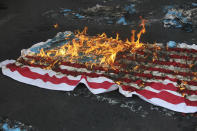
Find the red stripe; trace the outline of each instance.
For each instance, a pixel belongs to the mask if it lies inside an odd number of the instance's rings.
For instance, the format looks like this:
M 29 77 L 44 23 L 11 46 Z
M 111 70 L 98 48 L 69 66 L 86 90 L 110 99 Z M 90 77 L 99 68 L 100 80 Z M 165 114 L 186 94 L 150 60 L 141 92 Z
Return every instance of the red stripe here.
M 121 78 L 116 81 L 119 81 L 129 83 L 138 84 L 136 85 L 140 86 L 140 84 L 144 83 L 144 87 L 146 86 L 150 86 L 155 89 L 158 90 L 168 90 L 177 92 L 184 93 L 190 95 L 197 95 L 197 91 L 191 90 L 187 90 L 187 89 L 180 91 L 178 87 L 175 86 L 171 83 L 165 84 L 158 82 L 148 82 L 140 80 L 135 81 L 131 79 L 125 78 Z
M 75 63 L 67 62 L 61 62 L 61 65 L 69 66 L 77 68 L 86 68 L 88 70 L 93 70 L 91 69 L 102 71 L 107 72 L 119 73 L 119 72 L 118 68 L 117 70 L 113 69 L 107 69 L 100 66 L 96 66 L 94 65 L 93 64 L 92 69 L 90 67 L 88 67 L 84 64 Z
M 175 75 L 180 75 L 185 77 L 188 76 L 195 76 L 191 73 L 185 72 L 174 72 L 174 70 L 165 69 L 161 68 L 149 67 L 143 67 L 147 69 L 147 70 L 156 71 L 157 71 L 170 74 Z
M 40 61 L 40 60 L 47 61 L 51 61 L 49 62 L 54 61 L 54 60 L 49 57 L 45 57 L 37 56 L 32 56 L 26 55 L 25 57 L 29 58 L 30 59 L 34 59 Z
M 167 77 L 169 76 L 155 76 L 151 74 L 138 73 L 132 72 L 117 71 L 117 70 L 115 71 L 111 69 L 112 73 L 114 71 L 115 74 L 122 73 L 127 74 L 131 74 L 131 72 L 133 76 L 146 77 L 144 78 L 152 79 L 156 79 L 163 80 L 167 79 L 171 81 L 176 82 L 178 81 L 178 79 Z M 111 78 L 109 79 L 114 79 L 109 75 L 100 74 L 92 73 L 85 73 L 87 76 L 94 77 L 99 77 L 101 76 L 110 78 L 109 77 Z M 74 72 L 74 73 L 67 70 L 58 69 L 57 71 L 61 72 L 65 74 L 67 74 L 71 73 L 71 75 L 77 75 L 75 74 L 79 75 L 77 74 L 83 75 L 84 73 L 82 72 Z M 156 71 L 166 72 L 165 73 L 169 71 L 170 72 L 172 72 L 172 70 L 169 70 L 157 68 L 149 68 Z M 197 86 L 197 82 L 195 81 L 185 81 L 190 85 Z M 76 64 L 71 63 L 68 62 L 63 64 L 66 65 L 68 63 L 70 63 L 67 66 L 70 66 L 78 68 L 78 66 L 76 66 Z M 187 75 L 192 76 L 192 74 L 184 73 L 185 72 L 181 72 L 177 74 L 180 75 L 185 76 Z M 128 80 L 129 79 L 122 79 L 120 80 L 120 78 L 116 80 L 118 81 L 124 80 L 125 82 L 129 83 Z M 131 78 L 130 80 L 132 81 Z M 98 68 L 100 68 L 99 66 Z
M 180 63 L 178 62 L 173 62 L 163 61 L 155 60 L 154 62 L 150 62 L 156 64 L 157 64 L 170 66 L 171 65 L 177 67 L 185 68 L 189 68 L 189 65 Z
M 86 75 L 92 77 L 108 77 L 109 79 L 109 76 L 103 74 L 89 73 L 77 72 L 73 72 L 66 70 L 57 69 L 54 71 L 60 72 L 64 74 L 70 74 L 74 76 L 79 75 Z M 151 75 L 153 74 L 136 73 L 133 73 L 134 76 L 145 77 L 151 79 L 158 79 L 163 80 L 167 79 L 172 81 L 177 83 L 178 79 L 170 78 L 166 76 L 167 77 L 155 76 Z M 84 64 L 75 63 L 65 62 L 60 63 L 67 66 L 71 66 L 77 68 L 84 68 L 88 69 L 87 68 Z M 172 74 L 172 70 L 161 69 L 159 68 L 150 68 L 150 70 L 154 70 L 162 72 L 169 73 L 171 72 Z M 129 74 L 133 72 L 122 71 L 110 69 L 109 71 L 110 71 L 117 74 L 120 73 L 122 73 Z M 102 67 L 96 66 L 92 67 L 96 70 L 102 71 L 106 71 L 107 70 Z M 193 81 L 187 81 L 189 85 L 192 85 L 197 86 L 197 82 Z M 187 76 L 187 75 L 192 76 L 192 74 L 181 72 L 179 73 L 178 74 L 178 75 Z M 42 69 L 43 65 L 38 65 L 34 64 L 32 65 L 36 67 L 41 67 Z
M 96 89 L 98 89 L 102 87 L 104 89 L 108 89 L 113 85 L 116 83 L 112 83 L 108 81 L 105 81 L 101 83 L 91 82 L 88 81 L 86 77 L 85 78 L 89 87 Z
M 185 77 L 186 76 L 193 76 L 193 74 L 185 72 L 175 72 L 172 70 L 165 69 L 161 68 L 156 68 L 141 66 L 141 68 L 144 67 L 142 68 L 147 68 L 147 70 L 155 71 L 164 72 L 162 73 L 167 73 L 175 75 L 180 75 Z M 78 68 L 84 68 L 89 69 L 85 66 L 87 65 L 77 63 L 63 62 L 60 64 L 73 67 Z M 42 65 L 31 64 L 26 62 L 23 64 L 29 65 L 33 67 L 47 68 L 46 67 L 48 66 Z M 102 67 L 96 66 L 94 66 L 93 69 L 95 70 L 104 71 L 108 71 Z M 120 71 L 112 69 L 107 70 L 110 72 L 110 71 L 117 74 L 121 72 Z M 129 74 L 129 72 L 125 72 L 121 71 L 124 73 Z
M 51 77 L 47 74 L 43 75 L 38 74 L 38 73 L 33 72 L 32 73 L 28 67 L 22 67 L 24 68 L 18 67 L 14 64 L 8 64 L 7 67 L 8 68 L 13 72 L 13 71 L 17 71 L 22 75 L 25 77 L 33 79 L 41 79 L 45 82 L 50 81 L 51 83 L 58 84 L 63 83 L 63 82 L 70 85 L 77 85 L 79 81 L 80 80 L 71 80 L 66 77 L 60 78 L 56 78 L 55 76 Z M 134 90 L 148 99 L 154 98 L 158 98 L 162 99 L 166 101 L 174 104 L 181 103 L 180 101 L 184 98 L 180 97 L 179 97 L 165 91 L 161 91 L 160 93 L 155 93 L 150 91 L 144 90 L 140 90 L 134 89 Z M 92 89 L 92 87 L 96 89 L 97 88 L 104 87 L 104 89 L 108 89 L 112 85 L 115 83 L 105 82 L 101 83 L 89 82 L 89 85 Z M 193 105 L 197 106 L 197 102 L 193 103 L 195 102 L 187 100 L 184 99 L 187 104 Z M 157 85 L 153 85 L 150 87 L 156 88 Z M 97 85 L 94 85 L 95 84 Z
M 110 75 L 99 74 L 93 73 L 79 72 L 67 71 L 69 70 L 63 69 L 56 69 L 57 72 L 60 72 L 64 74 L 70 74 L 75 76 L 76 75 L 83 75 L 83 74 L 87 76 L 94 77 L 103 77 L 101 76 L 106 77 L 110 77 Z M 168 77 L 154 76 L 151 74 L 138 73 L 132 72 L 125 72 L 121 71 L 121 72 L 119 71 L 118 73 L 123 73 L 127 74 L 134 73 L 131 75 L 135 76 L 144 77 L 152 79 L 154 78 L 156 79 L 160 79 L 165 80 L 163 79 L 168 79 L 175 82 L 177 81 L 177 79 L 173 79 Z M 75 65 L 75 64 L 70 65 L 70 63 L 68 66 L 76 67 L 77 68 Z
M 91 77 L 103 77 L 101 76 L 106 77 L 112 79 L 113 79 L 110 75 L 106 75 L 93 73 L 75 72 L 66 70 L 57 69 L 54 71 L 61 72 L 64 74 L 69 74 L 74 76 L 81 75 L 85 75 Z M 179 80 L 177 79 L 167 77 L 155 76 L 154 76 L 150 74 L 138 73 L 134 73 L 132 74 L 140 77 L 145 77 L 151 79 L 158 79 L 163 80 L 168 79 L 174 82 L 176 82 Z M 70 66 L 78 68 L 85 68 L 87 67 L 83 64 L 74 63 L 66 62 L 61 63 L 68 66 Z M 174 74 L 172 70 L 168 70 L 159 68 L 150 68 L 150 70 L 159 71 L 161 72 Z M 192 74 L 183 72 L 180 72 L 176 74 L 179 74 L 177 75 L 188 76 L 192 76 Z M 122 73 L 129 74 L 132 72 L 122 72 L 124 71 L 120 72 L 121 71 L 111 69 L 111 72 L 118 73 Z M 196 91 L 185 90 L 184 92 L 188 94 L 196 94 Z M 197 82 L 193 81 L 187 81 L 189 85 L 192 85 L 197 86 Z M 104 71 L 107 71 L 104 68 L 96 66 L 95 66 L 92 68 Z M 122 79 L 121 81 L 122 81 L 129 83 L 128 80 L 129 79 Z M 120 81 L 121 80 L 120 79 L 116 79 L 116 81 Z M 40 66 L 38 65 L 32 65 L 38 67 Z M 132 81 L 131 79 L 130 81 Z
M 197 53 L 197 50 L 193 49 L 181 48 L 168 48 L 167 52 L 168 51 L 172 51 L 181 52 L 193 53 Z
M 154 82 L 149 82 L 151 83 L 147 83 L 151 85 L 148 85 L 157 90 L 168 90 L 172 91 L 179 92 L 179 90 L 179 88 L 175 86 L 171 83 L 165 84 L 167 85 L 157 82 L 158 83 Z M 184 93 L 190 95 L 197 95 L 197 91 L 192 90 L 188 90 L 187 89 L 180 91 L 182 93 Z M 148 86 L 147 84 L 146 86 Z
M 89 68 L 84 64 L 77 63 L 65 62 L 61 62 L 60 66 L 61 65 L 72 66 L 72 67 L 79 68 L 87 68 L 85 69 Z M 31 59 L 34 59 L 38 61 L 42 60 L 46 60 L 46 62 L 51 63 L 52 63 L 56 60 L 52 60 L 52 59 L 47 57 L 45 58 L 46 57 L 43 58 L 39 56 L 24 56 Z M 44 67 L 48 67 L 44 65 L 40 66 L 42 65 L 38 65 L 33 63 L 29 63 L 26 61 L 22 59 L 23 60 L 22 63 L 28 65 L 30 65 L 31 67 L 31 65 L 35 67 L 42 67 L 40 68 Z M 108 69 L 105 69 L 105 68 L 93 65 L 93 67 L 91 67 L 95 70 L 106 71 L 108 71 Z M 116 72 L 118 71 L 114 70 L 112 71 Z
M 188 56 L 184 56 L 173 54 L 174 55 L 169 55 L 170 58 L 178 59 L 193 60 L 197 60 L 197 57 Z M 173 51 L 177 50 L 177 53 L 184 52 L 191 53 L 189 54 L 193 53 L 191 54 L 196 53 L 197 53 L 197 50 L 192 50 L 188 49 L 190 50 L 186 49 L 187 50 L 180 48 L 172 48 L 174 49 L 170 48 L 166 51 Z M 145 53 L 144 51 L 138 51 L 135 53 L 142 55 L 146 54 Z
M 156 98 L 162 99 L 163 100 L 169 103 L 174 104 L 186 103 L 186 105 L 191 106 L 197 106 L 197 101 L 191 101 L 182 97 L 174 95 L 166 91 L 162 91 L 158 93 L 153 92 L 148 90 L 139 90 L 133 87 L 129 86 L 122 86 L 122 89 L 125 91 L 133 92 L 134 91 L 143 96 L 147 99 Z
M 18 67 L 14 64 L 8 64 L 7 67 L 8 68 L 13 72 L 15 71 L 19 72 L 22 76 L 33 79 L 33 80 L 40 79 L 44 81 L 45 82 L 50 82 L 54 84 L 58 84 L 65 83 L 72 86 L 77 85 L 80 80 L 71 80 L 66 77 L 67 76 L 60 78 L 55 77 L 57 76 L 50 77 L 47 72 L 45 75 L 42 75 L 38 73 L 33 72 L 27 67 Z
M 178 62 L 174 62 L 164 61 L 156 60 L 153 62 L 154 61 L 149 61 L 146 59 L 141 58 L 137 58 L 137 60 L 131 56 L 128 56 L 124 58 L 132 61 L 141 62 L 147 62 L 153 64 L 165 65 L 170 66 L 171 65 L 176 67 L 185 68 L 189 68 L 189 65 L 180 63 Z M 117 62 L 116 62 L 117 64 L 119 63 Z
M 191 60 L 197 60 L 197 57 L 184 56 L 176 55 L 169 55 L 170 58 L 178 59 Z
M 39 65 L 34 63 L 30 63 L 30 62 L 25 60 L 24 58 L 20 58 L 19 62 L 23 64 L 24 65 L 29 65 L 33 67 L 35 67 L 46 68 L 48 66 L 44 65 Z
M 174 82 L 177 82 L 178 79 L 171 78 L 167 76 L 162 77 L 164 76 L 154 76 L 151 74 L 138 73 L 134 73 L 135 76 L 148 78 L 151 79 L 156 79 L 163 80 L 167 79 Z
M 13 65 L 9 65 L 6 67 L 10 68 L 10 70 L 14 71 L 16 70 L 22 75 L 29 78 L 34 79 L 39 78 L 46 82 L 47 81 L 49 81 L 55 84 L 59 84 L 63 82 L 68 83 L 66 84 L 77 85 L 71 81 L 80 82 L 77 80 L 71 80 L 66 77 L 67 79 L 64 78 L 64 77 L 60 79 L 53 76 L 51 81 L 51 77 L 47 74 L 43 76 L 37 73 L 31 72 L 29 68 L 27 67 L 22 67 L 24 68 L 17 67 L 14 63 Z M 149 82 L 145 82 L 146 84 L 146 86 L 150 86 L 154 88 L 154 89 L 161 90 L 163 89 L 168 90 L 177 91 L 177 87 L 176 87 L 171 84 L 164 85 L 161 83 Z M 99 77 L 104 75 L 99 75 L 95 73 L 76 72 L 65 70 L 63 70 L 59 69 L 59 71 L 65 73 L 65 74 L 69 74 L 75 76 L 82 75 L 82 77 L 86 76 L 93 77 Z M 101 88 L 107 89 L 113 85 L 115 83 L 113 83 L 107 81 L 100 83 L 92 82 L 88 82 L 88 85 L 92 88 L 97 89 L 103 87 Z M 129 79 L 125 78 L 120 80 L 128 83 L 132 83 L 138 84 L 135 80 L 135 82 L 131 79 Z M 195 91 L 191 91 L 185 90 L 184 93 L 191 94 L 196 94 L 197 96 L 197 92 Z M 110 77 L 105 75 L 104 77 L 109 78 L 107 77 Z M 66 81 L 61 81 L 64 79 Z M 160 85 L 158 86 L 153 86 L 155 85 Z M 27 75 L 25 74 L 28 73 Z M 33 75 L 30 75 L 31 74 Z M 39 77 L 40 76 L 42 77 Z M 69 83 L 70 82 L 72 83 Z
M 81 80 L 71 80 L 67 77 L 66 76 L 61 78 L 57 78 L 56 76 L 50 77 L 47 72 L 45 75 L 42 75 L 38 73 L 33 72 L 27 67 L 18 67 L 14 64 L 8 64 L 7 67 L 8 68 L 13 72 L 15 71 L 19 72 L 22 76 L 36 80 L 34 79 L 40 79 L 44 81 L 45 82 L 49 81 L 50 82 L 54 84 L 58 84 L 65 83 L 69 85 L 76 86 L 79 82 Z M 97 89 L 101 88 L 106 89 L 110 88 L 114 83 L 112 83 L 107 81 L 101 82 L 103 83 L 90 82 L 86 81 L 88 82 L 88 85 L 92 88 Z M 82 75 L 82 78 L 80 79 L 85 78 L 87 80 L 86 76 L 87 75 Z M 70 75 L 71 73 L 71 72 L 69 73 Z M 77 72 L 72 72 L 74 73 L 75 73 Z M 78 72 L 77 75 L 79 75 Z
M 177 87 L 172 84 L 173 83 L 164 84 L 157 82 L 148 82 L 150 83 L 146 84 L 146 86 L 150 86 L 154 89 L 159 90 L 166 90 L 175 91 L 176 92 L 177 91 Z
M 118 81 L 122 81 L 123 82 L 136 84 L 140 86 L 140 84 L 144 83 L 144 88 L 146 86 L 150 86 L 155 89 L 158 90 L 164 90 L 177 91 L 177 87 L 175 86 L 171 83 L 165 84 L 158 82 L 148 82 L 140 80 L 135 81 L 131 79 L 125 78 L 122 78 L 118 79 Z
M 78 72 L 76 71 L 70 71 L 66 69 L 61 69 L 59 68 L 54 71 L 59 72 L 60 72 L 64 74 L 69 74 L 73 76 L 84 75 L 84 76 L 88 76 L 93 78 L 98 77 L 106 77 L 106 75 L 94 73 Z
M 59 71 L 66 74 L 79 75 L 84 75 L 92 77 L 99 77 L 103 76 L 107 78 L 113 79 L 112 77 L 110 78 L 110 75 L 103 75 L 94 73 L 78 72 L 69 71 L 65 69 L 64 70 L 60 69 L 59 70 Z M 164 84 L 157 82 L 159 83 L 151 82 L 145 82 L 147 86 L 157 84 L 161 86 L 153 86 L 155 89 L 160 90 L 164 89 L 169 90 L 176 91 L 180 88 L 175 87 L 173 84 L 162 85 Z M 150 74 L 139 73 L 135 73 L 132 75 L 136 76 L 135 75 L 142 77 L 146 77 L 152 79 L 152 78 L 164 80 L 167 79 L 174 82 L 177 82 L 178 79 L 176 79 L 170 78 L 166 76 L 167 77 L 154 76 Z M 128 83 L 133 83 L 138 84 L 137 82 L 131 79 L 125 78 L 121 78 L 114 80 L 116 81 L 120 81 Z M 185 90 L 183 91 L 181 91 L 187 94 L 193 95 L 197 95 L 197 91 Z M 72 67 L 76 66 L 73 64 L 69 64 L 69 66 L 74 66 Z M 197 84 L 197 81 L 196 83 L 192 83 L 193 85 Z
M 156 68 L 141 66 L 139 67 L 146 68 L 147 68 L 147 70 L 155 71 L 159 71 L 165 73 L 167 73 L 175 75 L 189 76 L 193 76 L 193 74 L 185 72 L 178 72 L 176 73 L 172 70 L 165 69 L 161 68 Z M 77 68 L 85 68 L 87 69 L 84 65 L 80 64 L 78 64 L 67 62 L 61 63 L 64 65 L 71 66 Z M 167 77 L 154 76 L 151 74 L 137 73 L 137 74 L 141 76 L 150 78 L 152 77 L 160 79 L 164 79 Z M 129 74 L 132 72 L 120 71 L 111 69 L 110 71 L 116 74 L 121 73 Z M 107 71 L 101 67 L 95 66 L 94 70 L 95 69 L 96 71 L 96 69 L 100 71 Z M 178 81 L 176 80 L 172 79 L 174 80 L 172 81 Z M 172 80 L 171 78 L 170 80 Z

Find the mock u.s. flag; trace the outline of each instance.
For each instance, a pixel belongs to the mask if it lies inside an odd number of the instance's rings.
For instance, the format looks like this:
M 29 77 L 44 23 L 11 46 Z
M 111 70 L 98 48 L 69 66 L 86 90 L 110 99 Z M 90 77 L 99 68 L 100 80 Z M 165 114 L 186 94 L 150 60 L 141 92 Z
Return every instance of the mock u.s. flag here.
M 84 83 L 89 90 L 94 94 L 98 94 L 111 91 L 118 89 L 120 93 L 127 97 L 131 97 L 136 95 L 148 102 L 174 111 L 186 113 L 192 113 L 197 112 L 197 45 L 177 44 L 175 48 L 170 48 L 164 44 L 145 44 L 139 48 L 135 45 L 130 51 L 122 49 L 116 45 L 112 45 L 113 49 L 121 50 L 115 53 L 115 58 L 106 45 L 108 43 L 104 43 L 105 49 L 98 49 L 97 51 L 103 51 L 109 58 L 113 57 L 113 62 L 103 56 L 98 56 L 98 52 L 93 52 L 96 51 L 88 46 L 89 39 L 92 39 L 101 41 L 106 40 L 106 36 L 100 36 L 99 38 L 85 37 L 80 37 L 87 47 L 80 47 L 78 50 L 83 51 L 83 53 L 80 52 L 78 56 L 72 54 L 76 49 L 75 45 L 79 39 L 71 32 L 67 32 L 58 33 L 56 37 L 45 42 L 42 42 L 34 45 L 28 49 L 22 50 L 21 56 L 16 60 L 8 60 L 1 62 L 2 73 L 18 81 L 46 89 L 66 91 L 73 91 L 79 83 Z M 63 49 L 70 54 L 63 57 L 59 54 L 63 53 Z M 111 39 L 109 42 L 120 42 L 120 40 Z M 91 41 L 93 45 L 98 43 Z M 91 54 L 87 51 L 93 51 Z M 80 45 L 81 40 L 78 44 Z M 73 47 L 70 48 L 71 44 Z

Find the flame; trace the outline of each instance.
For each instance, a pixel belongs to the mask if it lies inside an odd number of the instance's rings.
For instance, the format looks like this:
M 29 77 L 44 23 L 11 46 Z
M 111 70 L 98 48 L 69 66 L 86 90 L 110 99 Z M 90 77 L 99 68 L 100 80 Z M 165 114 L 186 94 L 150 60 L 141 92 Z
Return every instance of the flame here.
M 186 89 L 187 82 L 185 81 L 181 81 L 181 86 L 180 84 L 179 88 L 181 91 Z
M 142 47 L 143 47 L 144 44 L 140 42 L 141 35 L 145 33 L 146 32 L 145 25 L 146 20 L 141 18 L 140 16 L 141 20 L 141 24 L 138 26 L 142 27 L 141 31 L 137 34 L 137 39 L 135 42 L 135 35 L 136 31 L 134 30 L 131 31 L 132 35 L 131 37 L 131 41 L 130 42 L 127 38 L 126 43 L 127 43 L 132 46 L 132 48 L 131 53 L 135 53 L 136 50 Z
M 139 65 L 138 65 L 134 67 L 133 70 L 135 71 L 139 69 Z
M 76 62 L 78 58 L 79 59 L 85 56 L 94 59 L 95 61 L 91 63 L 86 63 L 84 64 L 89 65 L 92 67 L 94 63 L 98 64 L 114 68 L 113 64 L 115 63 L 116 57 L 119 52 L 124 52 L 122 51 L 130 50 L 131 54 L 137 52 L 135 51 L 142 48 L 144 44 L 140 41 L 141 35 L 145 33 L 146 32 L 145 25 L 145 21 L 143 18 L 142 21 L 140 25 L 138 25 L 142 28 L 141 30 L 137 35 L 137 40 L 135 40 L 135 35 L 136 31 L 134 30 L 131 31 L 132 34 L 130 42 L 129 40 L 123 41 L 119 39 L 119 35 L 117 32 L 116 37 L 117 38 L 107 37 L 107 33 L 103 33 L 96 36 L 91 36 L 91 37 L 87 35 L 87 28 L 86 26 L 82 32 L 78 31 L 75 32 L 75 37 L 76 38 L 71 41 L 56 49 L 53 49 L 44 51 L 44 49 L 41 49 L 39 54 L 38 55 L 42 57 L 49 57 L 55 59 L 64 59 L 71 62 Z M 58 24 L 54 24 L 54 28 L 58 28 Z
M 57 23 L 53 25 L 54 28 L 58 28 L 59 26 Z

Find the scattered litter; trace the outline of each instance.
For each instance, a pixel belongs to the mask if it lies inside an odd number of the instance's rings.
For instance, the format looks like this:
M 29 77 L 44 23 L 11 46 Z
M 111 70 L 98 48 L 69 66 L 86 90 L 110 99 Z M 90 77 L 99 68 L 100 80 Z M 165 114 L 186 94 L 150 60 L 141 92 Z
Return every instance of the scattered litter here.
M 163 9 L 163 13 L 164 11 L 165 13 L 169 11 L 167 10 L 172 10 L 170 9 L 176 8 L 172 5 L 167 5 L 169 6 L 165 6 Z
M 119 103 L 119 101 L 115 99 L 101 96 L 97 95 L 96 94 L 96 99 L 100 101 L 104 101 L 112 105 L 115 105 Z
M 123 18 L 127 11 L 123 8 L 125 7 L 117 6 L 107 6 L 96 4 L 97 5 L 90 8 L 84 9 L 82 9 L 80 13 L 84 14 L 86 17 L 86 19 L 93 21 L 99 24 L 103 23 L 108 24 L 119 24 L 126 25 L 128 24 L 125 19 L 126 18 Z M 120 21 L 120 22 L 117 21 L 121 20 Z
M 125 108 L 127 108 L 133 112 L 138 112 L 142 110 L 142 106 L 137 107 L 135 102 L 131 101 L 130 102 L 126 102 L 120 105 L 120 107 Z
M 163 21 L 164 25 L 164 27 L 169 27 L 182 28 L 184 23 L 187 24 L 185 23 L 189 23 L 191 24 L 190 20 L 191 20 L 190 14 L 187 14 L 186 11 L 185 13 L 183 9 L 175 9 L 171 8 L 173 9 L 169 9 L 166 14 Z
M 197 3 L 192 3 L 192 7 L 193 6 L 197 7 Z
M 36 44 L 30 48 L 30 51 L 37 53 L 41 51 L 40 50 L 43 48 L 45 50 L 47 50 L 54 47 L 52 46 L 55 45 L 57 46 L 57 41 L 59 46 L 60 46 L 66 43 L 74 38 L 74 34 L 73 33 L 69 31 L 64 31 L 66 32 L 60 32 L 52 39 L 47 40 L 49 41 L 43 42 Z M 24 54 L 26 54 L 22 49 L 22 54 L 26 55 Z M 65 39 L 66 38 L 68 39 Z
M 62 16 L 68 19 L 72 19 L 70 20 L 77 19 L 86 20 L 89 22 L 94 22 L 98 24 L 114 24 L 127 25 L 131 25 L 132 21 L 131 19 L 127 19 L 138 11 L 136 9 L 135 7 L 137 6 L 135 4 L 127 3 L 128 4 L 120 5 L 104 5 L 96 4 L 95 6 L 83 9 L 73 10 L 66 8 L 61 8 L 55 11 L 55 10 L 45 12 L 44 14 L 43 12 L 43 16 L 45 16 L 49 18 L 61 17 Z
M 181 7 L 170 5 L 164 7 L 163 9 L 164 13 L 166 13 L 163 19 L 163 21 L 164 27 L 169 28 L 179 28 L 187 32 L 192 32 L 194 27 L 196 27 L 197 23 L 197 3 L 191 3 L 193 4 L 183 6 Z
M 103 10 L 110 10 L 110 7 L 104 6 L 99 4 L 95 4 L 97 5 L 90 8 L 84 9 L 84 12 L 97 12 Z
M 30 125 L 26 125 L 20 122 L 16 121 L 12 121 L 8 119 L 4 119 L 0 118 L 0 130 L 3 131 L 34 131 L 35 129 Z
M 117 24 L 127 25 L 127 23 L 125 19 L 125 17 L 121 17 L 117 22 Z
M 124 8 L 129 14 L 133 14 L 136 13 L 135 4 L 131 4 L 129 5 Z
M 60 12 L 61 13 L 65 16 L 66 16 L 70 13 L 69 12 L 73 11 L 70 9 L 64 9 L 60 10 Z
M 76 17 L 80 19 L 86 18 L 85 17 L 77 13 L 78 14 L 75 14 Z
M 62 9 L 61 12 L 65 12 L 63 13 L 68 12 L 73 11 L 70 9 Z
M 174 41 L 169 41 L 167 44 L 167 45 L 169 48 L 173 48 L 176 47 L 177 43 Z

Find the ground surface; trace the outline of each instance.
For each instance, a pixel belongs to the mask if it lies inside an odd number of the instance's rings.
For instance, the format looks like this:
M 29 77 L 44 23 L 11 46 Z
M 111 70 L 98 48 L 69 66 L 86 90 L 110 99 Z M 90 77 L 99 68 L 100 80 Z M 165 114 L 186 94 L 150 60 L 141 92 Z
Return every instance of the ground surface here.
M 90 130 L 101 131 L 107 131 L 111 130 L 116 131 L 167 131 L 194 131 L 197 125 L 197 118 L 190 115 L 185 115 L 154 106 L 141 100 L 137 97 L 130 98 L 126 98 L 118 93 L 117 91 L 105 94 L 97 95 L 92 95 L 82 84 L 73 92 L 65 92 L 53 91 L 42 89 L 15 81 L 2 75 L 2 72 L 0 75 L 0 116 L 19 121 L 32 125 L 39 130 L 44 131 L 76 131 L 81 130 L 86 131 Z M 51 38 L 58 32 L 68 30 L 73 31 L 77 29 L 81 29 L 85 26 L 89 26 L 89 34 L 94 35 L 103 32 L 107 32 L 108 35 L 114 36 L 115 32 L 119 32 L 124 39 L 130 35 L 131 26 L 113 25 L 100 25 L 86 21 L 67 19 L 61 17 L 47 18 L 42 15 L 44 13 L 50 10 L 56 10 L 60 7 L 74 9 L 91 7 L 96 5 L 98 3 L 102 4 L 102 1 L 92 0 L 61 0 L 57 1 L 53 0 L 31 0 L 33 1 L 21 0 L 14 1 L 12 0 L 0 0 L 0 61 L 7 59 L 16 59 L 20 54 L 21 49 L 27 48 L 36 43 Z M 179 29 L 164 29 L 160 20 L 160 10 L 164 5 L 181 4 L 185 2 L 182 0 L 176 1 L 172 3 L 170 0 L 160 0 L 159 2 L 156 0 L 148 0 L 146 1 L 140 1 L 139 7 L 140 11 L 137 15 L 148 16 L 146 12 L 156 12 L 155 16 L 156 22 L 151 23 L 147 28 L 147 33 L 142 40 L 148 42 L 167 42 L 170 40 L 174 40 L 178 42 L 197 43 L 197 34 L 195 29 L 193 33 L 187 33 Z M 121 0 L 113 0 L 115 1 L 105 0 L 114 4 L 121 4 Z M 55 23 L 59 23 L 59 28 L 55 29 L 53 27 Z M 136 27 L 137 24 L 132 27 Z

